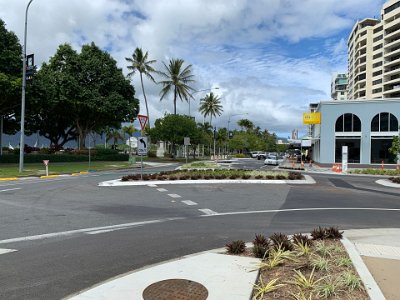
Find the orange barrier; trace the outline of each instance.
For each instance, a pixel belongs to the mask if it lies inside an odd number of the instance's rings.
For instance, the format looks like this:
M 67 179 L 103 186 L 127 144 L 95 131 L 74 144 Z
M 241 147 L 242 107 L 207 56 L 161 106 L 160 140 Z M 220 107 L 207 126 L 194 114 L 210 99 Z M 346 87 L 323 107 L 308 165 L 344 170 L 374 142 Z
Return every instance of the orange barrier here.
M 332 169 L 332 171 L 339 173 L 343 172 L 342 171 L 342 165 L 340 164 L 333 164 Z

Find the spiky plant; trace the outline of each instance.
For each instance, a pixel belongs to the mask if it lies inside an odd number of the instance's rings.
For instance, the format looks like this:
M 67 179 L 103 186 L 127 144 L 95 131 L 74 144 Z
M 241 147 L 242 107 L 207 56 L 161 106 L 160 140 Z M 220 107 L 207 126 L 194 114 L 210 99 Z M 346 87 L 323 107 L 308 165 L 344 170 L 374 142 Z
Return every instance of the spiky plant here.
M 313 290 L 317 288 L 317 283 L 324 279 L 323 278 L 317 279 L 316 278 L 314 274 L 315 269 L 313 268 L 309 276 L 307 277 L 299 270 L 294 270 L 295 274 L 293 277 L 293 281 L 288 282 L 297 286 L 302 290 Z
M 312 230 L 311 235 L 313 240 L 322 240 L 326 238 L 326 229 L 319 226 L 319 227 Z
M 262 277 L 260 277 L 259 282 L 258 284 L 254 284 L 254 288 L 255 292 L 253 297 L 252 299 L 254 300 L 263 299 L 264 295 L 274 291 L 280 288 L 281 287 L 285 286 L 285 284 L 277 284 L 277 283 L 280 279 L 281 278 L 277 278 L 273 279 L 267 283 L 264 283 Z
M 253 241 L 253 245 L 268 246 L 269 246 L 269 242 L 267 237 L 266 237 L 262 234 L 256 234 L 254 239 Z
M 297 245 L 301 244 L 304 245 L 312 246 L 313 242 L 311 241 L 313 240 L 309 238 L 309 236 L 304 234 L 298 233 L 293 235 L 292 238 L 293 243 Z
M 352 263 L 351 259 L 345 256 L 342 256 L 340 257 L 335 260 L 335 264 L 340 267 L 348 267 L 352 265 Z
M 337 295 L 341 290 L 341 286 L 340 282 L 334 280 L 330 277 L 326 277 L 320 285 L 319 284 L 318 291 L 318 297 L 320 298 L 327 299 L 331 297 L 337 296 Z
M 342 239 L 343 237 L 343 230 L 341 233 L 338 228 L 339 227 L 330 227 L 325 229 L 325 238 L 330 239 Z
M 313 257 L 313 259 L 311 259 L 310 264 L 312 267 L 320 271 L 327 271 L 329 270 L 329 266 L 330 262 L 327 258 L 323 257 L 316 255 L 318 256 Z
M 324 241 L 319 241 L 315 243 L 315 251 L 320 255 L 324 257 L 331 257 L 332 255 L 333 250 L 331 246 L 326 245 Z
M 362 290 L 363 288 L 363 286 L 361 280 L 358 276 L 351 272 L 345 272 L 341 274 L 340 279 L 341 283 L 350 290 L 352 291 L 355 290 Z
M 280 248 L 283 250 L 285 250 L 292 251 L 294 247 L 293 246 L 287 235 L 280 233 L 274 233 L 274 234 L 270 236 L 270 240 L 271 240 L 275 249 Z
M 235 240 L 225 245 L 226 249 L 229 254 L 240 254 L 244 252 L 246 248 L 245 242 L 241 240 Z

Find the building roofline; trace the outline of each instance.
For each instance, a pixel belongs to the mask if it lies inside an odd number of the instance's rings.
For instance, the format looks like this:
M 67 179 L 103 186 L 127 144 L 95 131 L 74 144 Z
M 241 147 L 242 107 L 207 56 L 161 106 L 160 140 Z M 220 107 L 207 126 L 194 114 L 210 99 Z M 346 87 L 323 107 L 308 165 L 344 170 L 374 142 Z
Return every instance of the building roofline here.
M 321 101 L 319 102 L 319 106 L 322 105 L 328 105 L 353 104 L 372 103 L 388 103 L 392 102 L 399 103 L 400 105 L 400 98 L 381 98 L 377 99 L 366 99 L 346 100 L 333 100 Z

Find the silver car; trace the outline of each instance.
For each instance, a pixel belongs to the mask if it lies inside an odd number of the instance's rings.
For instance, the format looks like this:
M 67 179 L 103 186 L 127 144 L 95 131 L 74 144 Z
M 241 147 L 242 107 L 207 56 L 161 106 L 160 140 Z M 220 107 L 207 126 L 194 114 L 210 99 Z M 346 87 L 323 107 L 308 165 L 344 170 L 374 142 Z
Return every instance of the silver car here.
M 268 155 L 266 159 L 264 160 L 264 164 L 267 165 L 280 165 L 278 164 L 282 161 L 280 161 L 277 156 Z

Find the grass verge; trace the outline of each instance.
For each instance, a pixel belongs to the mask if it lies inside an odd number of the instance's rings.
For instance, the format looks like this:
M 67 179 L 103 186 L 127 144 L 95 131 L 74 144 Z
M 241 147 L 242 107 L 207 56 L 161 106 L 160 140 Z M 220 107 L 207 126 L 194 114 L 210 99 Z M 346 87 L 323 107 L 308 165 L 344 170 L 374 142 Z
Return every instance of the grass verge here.
M 55 163 L 49 163 L 49 175 L 63 174 L 76 173 L 83 171 L 91 170 L 100 171 L 120 169 L 126 169 L 135 167 L 127 162 L 114 162 L 116 161 L 109 162 L 91 162 L 90 169 L 88 162 L 77 162 Z M 45 174 L 45 165 L 37 163 L 30 164 L 24 164 L 24 171 L 21 175 L 19 172 L 19 164 L 0 164 L 0 177 L 30 176 L 40 176 Z

